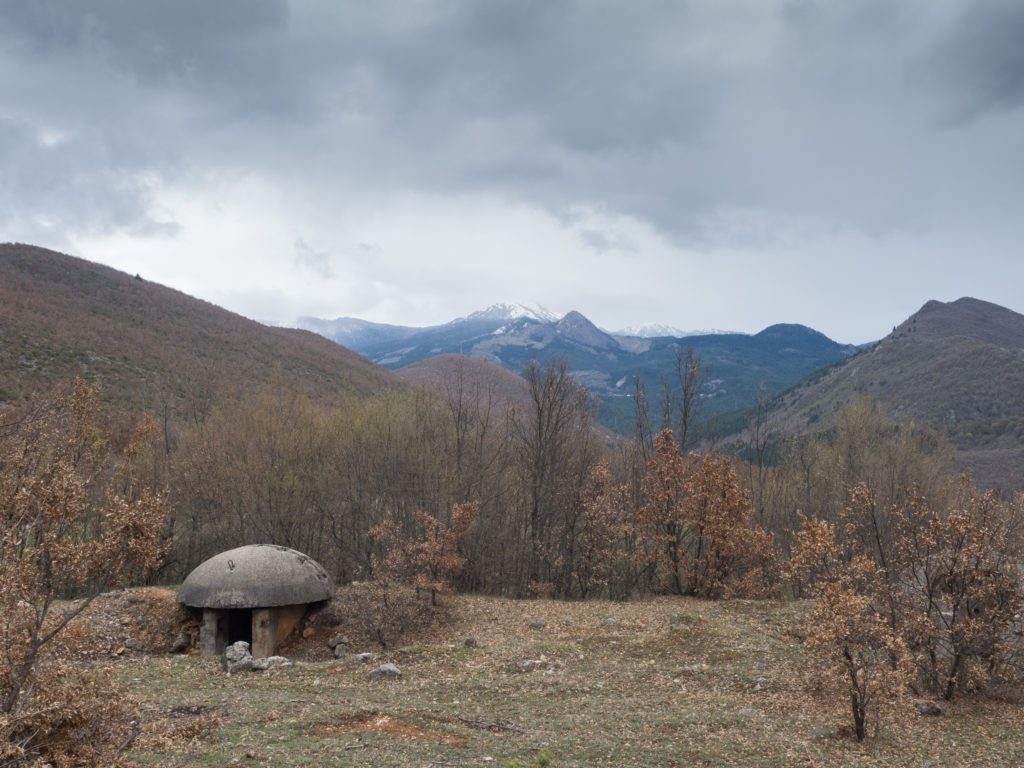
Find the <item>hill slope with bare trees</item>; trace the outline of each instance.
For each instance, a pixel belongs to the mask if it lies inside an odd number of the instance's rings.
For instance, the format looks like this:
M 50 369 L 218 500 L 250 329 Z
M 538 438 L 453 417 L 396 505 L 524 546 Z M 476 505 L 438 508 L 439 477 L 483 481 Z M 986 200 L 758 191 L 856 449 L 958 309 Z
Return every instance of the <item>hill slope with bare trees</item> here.
M 971 471 L 981 485 L 1013 491 L 1024 484 L 1024 315 L 978 299 L 964 298 L 948 303 L 930 301 L 874 346 L 811 377 L 771 402 L 767 422 L 776 434 L 829 430 L 840 407 L 858 395 L 868 395 L 886 404 L 895 418 L 926 424 L 947 435 L 957 449 L 957 465 Z
M 356 353 L 309 332 L 268 327 L 178 291 L 94 263 L 41 248 L 17 244 L 0 244 L 0 403 L 17 401 L 38 389 L 49 389 L 55 382 L 78 376 L 101 382 L 105 400 L 132 407 L 186 413 L 204 410 L 219 399 L 242 396 L 258 387 L 279 384 L 326 403 L 351 394 L 366 394 L 398 383 L 394 376 Z

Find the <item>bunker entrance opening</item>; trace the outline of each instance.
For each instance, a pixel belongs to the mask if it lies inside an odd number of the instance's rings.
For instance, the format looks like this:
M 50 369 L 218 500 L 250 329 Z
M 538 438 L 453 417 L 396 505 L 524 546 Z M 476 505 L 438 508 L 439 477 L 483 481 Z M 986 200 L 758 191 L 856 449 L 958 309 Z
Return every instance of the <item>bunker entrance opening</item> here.
M 249 643 L 251 648 L 253 643 L 252 622 L 252 609 L 232 609 L 227 611 L 228 617 L 228 634 L 227 643 L 230 644 L 241 641 Z

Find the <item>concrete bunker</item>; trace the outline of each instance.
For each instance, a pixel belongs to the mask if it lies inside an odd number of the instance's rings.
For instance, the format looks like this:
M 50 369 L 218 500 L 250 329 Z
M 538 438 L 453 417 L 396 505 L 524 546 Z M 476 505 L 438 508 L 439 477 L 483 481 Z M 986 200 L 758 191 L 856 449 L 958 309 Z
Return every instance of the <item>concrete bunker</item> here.
M 250 643 L 253 657 L 273 656 L 278 646 L 293 630 L 310 606 L 331 599 L 333 589 L 327 573 L 315 560 L 299 552 L 278 545 L 249 545 L 223 552 L 205 561 L 190 573 L 179 590 L 177 601 L 191 608 L 202 609 L 199 644 L 202 656 L 219 656 L 228 644 L 242 640 Z

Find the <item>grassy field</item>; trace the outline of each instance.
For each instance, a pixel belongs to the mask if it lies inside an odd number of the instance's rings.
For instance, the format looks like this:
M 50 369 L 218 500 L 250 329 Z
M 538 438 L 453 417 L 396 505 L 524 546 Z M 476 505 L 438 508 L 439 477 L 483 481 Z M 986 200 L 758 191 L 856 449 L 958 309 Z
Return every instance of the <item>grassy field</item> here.
M 371 666 L 352 660 L 323 660 L 323 637 L 315 637 L 289 650 L 296 666 L 268 673 L 224 676 L 215 660 L 163 655 L 120 657 L 115 666 L 129 690 L 140 699 L 145 724 L 130 756 L 140 764 L 155 766 L 510 766 L 656 766 L 728 765 L 747 766 L 1024 766 L 1024 707 L 1007 701 L 956 701 L 942 718 L 921 717 L 909 706 L 901 722 L 860 746 L 845 734 L 843 703 L 811 692 L 799 642 L 793 634 L 802 610 L 798 604 L 747 602 L 711 603 L 685 599 L 662 599 L 628 604 L 527 602 L 460 596 L 457 621 L 422 642 L 381 656 L 398 664 L 404 673 L 399 680 L 370 680 Z M 477 638 L 477 648 L 464 645 L 467 637 Z

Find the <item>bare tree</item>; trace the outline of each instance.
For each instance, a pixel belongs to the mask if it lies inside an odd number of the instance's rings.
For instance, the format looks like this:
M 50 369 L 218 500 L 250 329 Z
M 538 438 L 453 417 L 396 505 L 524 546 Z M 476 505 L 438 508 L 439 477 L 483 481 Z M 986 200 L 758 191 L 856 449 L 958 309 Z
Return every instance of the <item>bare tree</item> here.
M 569 505 L 579 503 L 572 496 L 574 476 L 578 492 L 582 487 L 581 469 L 585 471 L 586 455 L 590 440 L 590 421 L 586 391 L 573 380 L 565 361 L 551 361 L 543 367 L 532 361 L 525 373 L 530 395 L 529 412 L 516 419 L 514 425 L 520 463 L 526 486 L 526 533 L 529 549 L 528 582 L 535 584 L 551 583 L 555 577 L 552 558 L 555 552 L 555 526 L 560 517 L 564 517 Z
M 698 441 L 697 423 L 700 415 L 700 391 L 703 385 L 702 360 L 689 346 L 684 354 L 681 349 L 676 349 L 675 366 L 675 374 L 679 386 L 678 407 L 678 427 L 676 431 L 676 437 L 680 452 L 685 455 Z
M 768 469 L 768 451 L 774 440 L 774 435 L 768 423 L 769 398 L 766 387 L 762 384 L 758 389 L 756 401 L 748 420 L 748 448 L 749 458 L 748 469 L 750 476 L 749 485 L 752 491 L 756 517 L 760 525 L 765 523 L 765 500 Z

